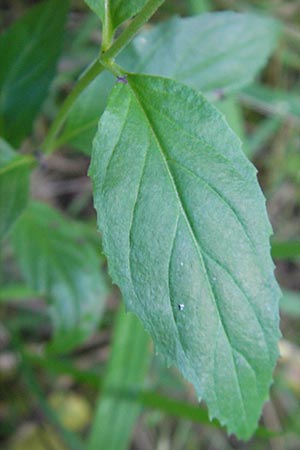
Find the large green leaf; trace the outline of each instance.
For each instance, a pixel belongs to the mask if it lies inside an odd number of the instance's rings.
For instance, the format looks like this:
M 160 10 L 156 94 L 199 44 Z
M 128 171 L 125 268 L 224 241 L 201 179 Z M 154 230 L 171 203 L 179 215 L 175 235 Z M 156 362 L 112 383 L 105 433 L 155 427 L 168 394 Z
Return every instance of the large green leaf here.
M 50 83 L 54 75 L 57 58 L 59 54 L 63 36 L 63 28 L 68 4 L 68 0 L 49 0 L 34 7 L 22 18 L 11 26 L 0 38 L 0 134 L 15 146 L 19 145 L 22 139 L 30 133 L 33 122 L 47 94 Z
M 164 355 L 169 363 L 174 363 L 195 386 L 198 396 L 207 402 L 211 417 L 216 417 L 239 437 L 248 438 L 256 426 L 262 404 L 266 400 L 274 366 L 277 358 L 279 289 L 274 278 L 269 241 L 271 229 L 266 212 L 264 199 L 256 179 L 256 171 L 243 154 L 239 140 L 230 129 L 219 112 L 194 90 L 170 80 L 151 76 L 129 75 L 127 85 L 118 85 L 113 89 L 108 106 L 101 119 L 95 139 L 90 174 L 93 180 L 95 205 L 112 279 L 120 286 L 128 309 L 138 315 L 153 338 L 158 351 Z
M 151 357 L 149 337 L 145 332 L 138 319 L 132 314 L 126 314 L 122 307 L 117 316 L 112 347 L 110 356 L 96 413 L 89 440 L 88 450 L 99 450 L 100 445 L 104 450 L 125 450 L 128 448 L 134 425 L 141 410 L 141 405 L 137 402 L 132 401 L 130 394 L 137 392 L 143 383 L 150 364 Z
M 85 236 L 83 227 L 75 222 L 64 218 L 56 211 L 43 203 L 31 203 L 16 225 L 13 232 L 13 240 L 15 252 L 24 276 L 29 286 L 37 292 L 44 294 L 50 301 L 49 311 L 52 318 L 55 330 L 54 340 L 51 345 L 57 351 L 66 351 L 81 343 L 90 336 L 99 323 L 104 304 L 106 289 L 100 266 L 100 254 Z
M 34 159 L 30 156 L 19 156 L 14 151 L 5 141 L 0 138 L 0 240 L 5 235 L 16 220 L 23 211 L 27 203 L 29 188 L 29 178 L 30 172 L 34 164 Z
M 107 2 L 109 13 L 110 18 L 113 29 L 117 28 L 121 23 L 135 15 L 147 2 L 147 0 L 108 0 Z M 105 0 L 84 0 L 88 5 L 100 18 L 103 23 L 105 19 Z
M 130 71 L 164 76 L 181 81 L 213 97 L 218 97 L 220 92 L 227 93 L 236 90 L 249 83 L 264 65 L 274 49 L 279 31 L 278 23 L 270 19 L 252 14 L 243 14 L 232 12 L 214 12 L 187 18 L 173 18 L 139 34 L 127 48 L 120 57 L 120 63 Z
M 119 63 L 131 71 L 167 76 L 186 83 L 212 97 L 220 95 L 220 89 L 224 92 L 231 92 L 250 82 L 257 73 L 263 66 L 274 47 L 278 30 L 278 24 L 271 20 L 250 14 L 239 14 L 231 12 L 205 14 L 190 18 L 174 18 L 140 33 L 118 58 Z M 112 84 L 112 77 L 102 73 L 81 95 L 76 101 L 67 120 L 65 129 L 56 146 L 67 143 L 87 153 L 91 152 L 92 138 L 96 131 L 96 124 L 105 107 Z

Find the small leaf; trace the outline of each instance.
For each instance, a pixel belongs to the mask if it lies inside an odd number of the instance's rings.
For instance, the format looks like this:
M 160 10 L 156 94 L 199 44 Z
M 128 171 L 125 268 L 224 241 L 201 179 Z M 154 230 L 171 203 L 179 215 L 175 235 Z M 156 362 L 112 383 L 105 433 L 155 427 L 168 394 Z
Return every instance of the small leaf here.
M 85 237 L 82 226 L 77 226 L 76 222 L 64 218 L 56 211 L 43 203 L 31 203 L 17 224 L 13 232 L 13 240 L 16 256 L 19 262 L 26 281 L 32 289 L 47 296 L 50 301 L 49 311 L 55 330 L 54 340 L 51 344 L 51 348 L 56 351 L 67 351 L 73 348 L 88 338 L 98 325 L 102 314 L 106 292 L 106 286 L 100 270 L 100 255 Z
M 147 2 L 147 0 L 108 0 L 108 4 L 110 17 L 113 29 L 117 28 L 121 23 L 135 15 Z M 85 0 L 88 6 L 98 15 L 102 22 L 104 22 L 105 16 L 105 0 Z
M 187 379 L 193 383 L 199 397 L 206 401 L 211 417 L 216 417 L 240 438 L 249 438 L 257 424 L 262 405 L 267 398 L 273 370 L 277 358 L 279 289 L 274 277 L 269 242 L 271 228 L 267 217 L 264 198 L 257 182 L 255 169 L 243 154 L 240 142 L 215 108 L 194 90 L 170 80 L 151 76 L 129 75 L 127 85 L 118 85 L 113 89 L 108 106 L 101 119 L 95 139 L 90 174 L 93 180 L 95 205 L 112 278 L 120 287 L 128 309 L 138 315 L 154 340 L 157 350 L 163 354 L 169 363 L 176 364 Z
M 19 156 L 5 141 L 0 138 L 0 239 L 2 239 L 9 230 L 26 206 L 28 200 L 29 184 L 29 176 L 35 160 L 29 156 Z
M 185 83 L 203 92 L 208 96 L 217 98 L 220 92 L 225 93 L 237 90 L 249 83 L 262 68 L 275 47 L 279 31 L 279 24 L 271 19 L 247 13 L 223 12 L 213 12 L 187 18 L 173 18 L 139 34 L 121 55 L 119 61 L 130 71 L 165 76 Z
M 18 21 L 13 24 L 0 38 L 0 58 L 1 62 L 0 71 L 0 134 L 14 146 L 18 146 L 22 140 L 31 132 L 33 121 L 38 113 L 47 93 L 55 72 L 55 67 L 61 46 L 63 35 L 63 28 L 68 4 L 67 0 L 48 0 L 34 7 Z

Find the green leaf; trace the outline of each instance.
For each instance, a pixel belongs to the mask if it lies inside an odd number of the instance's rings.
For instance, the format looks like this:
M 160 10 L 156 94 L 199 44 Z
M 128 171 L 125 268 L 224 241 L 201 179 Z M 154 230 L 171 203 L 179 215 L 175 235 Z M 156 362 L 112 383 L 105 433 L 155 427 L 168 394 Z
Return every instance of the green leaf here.
M 63 131 L 55 145 L 58 147 L 67 143 L 87 154 L 91 154 L 92 141 L 96 131 L 99 118 L 106 106 L 109 93 L 114 83 L 114 76 L 108 72 L 104 72 L 95 79 L 81 94 L 76 100 L 69 114 Z
M 55 210 L 42 203 L 31 203 L 18 222 L 13 232 L 13 240 L 15 252 L 27 284 L 34 290 L 45 295 L 50 301 L 49 312 L 53 322 L 55 334 L 50 348 L 61 352 L 70 350 L 87 339 L 99 324 L 104 304 L 106 289 L 100 266 L 100 256 L 95 248 L 85 237 L 82 226 L 71 220 L 68 220 Z
M 129 444 L 134 425 L 141 410 L 141 405 L 133 401 L 129 398 L 122 398 L 122 393 L 127 390 L 136 392 L 143 383 L 145 377 L 148 370 L 151 358 L 149 337 L 145 332 L 139 321 L 134 315 L 125 313 L 122 307 L 118 314 L 114 331 L 114 338 L 110 356 L 96 413 L 88 445 L 88 450 L 98 450 L 101 442 L 101 448 L 108 450 L 126 450 Z
M 147 0 L 108 0 L 109 13 L 112 26 L 113 29 L 117 28 L 121 23 L 135 15 L 147 2 Z M 98 15 L 103 23 L 105 19 L 105 0 L 85 0 L 88 6 Z
M 257 182 L 255 169 L 243 154 L 239 140 L 229 128 L 220 113 L 199 94 L 188 87 L 166 79 L 148 76 L 129 75 L 127 85 L 118 85 L 113 89 L 108 106 L 101 119 L 95 139 L 90 174 L 93 180 L 95 205 L 111 276 L 120 287 L 128 309 L 138 315 L 153 338 L 158 352 L 162 353 L 168 362 L 177 365 L 186 378 L 194 384 L 199 397 L 206 401 L 211 417 L 216 417 L 239 437 L 248 438 L 255 429 L 263 403 L 267 398 L 273 370 L 277 358 L 279 289 L 274 278 L 269 242 L 271 229 L 266 212 L 264 199 Z
M 63 37 L 63 28 L 68 4 L 67 0 L 49 0 L 34 7 L 17 22 L 12 25 L 0 38 L 0 58 L 1 62 L 0 71 L 0 134 L 14 146 L 18 146 L 22 140 L 31 132 L 33 122 L 48 92 L 50 83 L 55 73 L 55 68 Z
M 0 239 L 2 239 L 9 230 L 26 206 L 28 200 L 29 184 L 29 176 L 35 160 L 30 156 L 19 156 L 14 151 L 5 141 L 0 138 Z
M 164 76 L 181 81 L 197 89 L 214 98 L 219 96 L 220 92 L 227 93 L 239 89 L 248 84 L 265 64 L 268 58 L 274 49 L 279 31 L 279 24 L 271 19 L 251 14 L 243 14 L 232 12 L 214 12 L 187 18 L 173 18 L 139 34 L 121 55 L 119 61 L 130 71 Z
M 130 71 L 147 73 L 165 76 L 181 81 L 195 88 L 203 91 L 206 95 L 214 97 L 219 95 L 221 89 L 225 93 L 236 90 L 250 82 L 257 73 L 263 66 L 274 47 L 278 30 L 278 24 L 272 20 L 249 14 L 239 14 L 231 12 L 204 14 L 190 18 L 174 18 L 143 32 L 132 41 L 118 59 L 119 63 Z M 67 143 L 84 152 L 90 154 L 91 150 L 92 139 L 96 131 L 96 125 L 99 117 L 104 111 L 109 93 L 113 83 L 112 75 L 101 74 L 80 96 L 76 101 L 67 120 L 65 129 L 56 144 L 57 146 Z

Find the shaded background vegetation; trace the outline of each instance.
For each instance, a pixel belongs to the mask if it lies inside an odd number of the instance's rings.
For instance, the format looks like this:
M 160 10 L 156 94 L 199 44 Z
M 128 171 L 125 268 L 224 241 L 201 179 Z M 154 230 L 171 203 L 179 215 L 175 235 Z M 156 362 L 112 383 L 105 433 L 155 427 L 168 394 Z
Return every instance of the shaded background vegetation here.
M 184 382 L 176 370 L 166 368 L 160 358 L 149 353 L 150 363 L 142 358 L 130 363 L 130 355 L 138 344 L 147 338 L 137 325 L 125 323 L 123 313 L 119 311 L 120 296 L 117 288 L 109 284 L 104 257 L 100 253 L 100 242 L 97 237 L 90 181 L 87 175 L 89 157 L 70 146 L 65 146 L 47 158 L 39 153 L 39 146 L 62 101 L 71 90 L 75 79 L 97 54 L 101 38 L 99 23 L 80 0 L 73 0 L 68 17 L 63 52 L 59 61 L 58 72 L 42 111 L 35 122 L 33 134 L 21 145 L 24 152 L 35 152 L 40 162 L 32 177 L 32 197 L 59 208 L 68 218 L 84 221 L 86 238 L 99 254 L 99 266 L 107 285 L 105 309 L 100 326 L 90 339 L 74 351 L 63 353 L 48 350 L 47 343 L 51 336 L 51 325 L 46 302 L 24 284 L 9 243 L 5 241 L 1 257 L 0 324 L 0 436 L 1 448 L 32 450 L 43 449 L 82 448 L 81 440 L 87 436 L 93 420 L 99 389 L 102 402 L 109 402 L 105 411 L 98 410 L 94 430 L 107 427 L 104 440 L 112 441 L 112 435 L 121 437 L 112 449 L 129 448 L 139 450 L 215 450 L 244 449 L 299 450 L 300 444 L 300 169 L 300 2 L 289 0 L 213 0 L 167 1 L 152 21 L 159 21 L 174 14 L 189 15 L 208 10 L 254 11 L 277 18 L 283 23 L 283 33 L 276 51 L 261 75 L 254 83 L 237 94 L 223 99 L 218 105 L 243 141 L 245 150 L 259 170 L 259 181 L 268 200 L 268 209 L 276 240 L 273 249 L 277 267 L 276 274 L 283 291 L 281 314 L 282 340 L 280 344 L 281 357 L 275 372 L 275 380 L 271 392 L 271 401 L 265 405 L 261 425 L 276 432 L 273 436 L 267 436 L 263 429 L 246 444 L 226 435 L 217 424 L 209 425 L 204 405 L 198 412 L 195 396 L 192 387 Z M 1 0 L 1 27 L 6 28 L 25 12 L 35 1 Z M 142 386 L 143 390 L 136 393 L 124 391 L 124 387 Z M 121 390 L 109 389 L 109 379 L 114 379 Z M 126 378 L 130 370 L 137 373 L 135 381 Z M 109 360 L 114 335 L 114 358 Z M 108 445 L 95 447 L 90 448 L 109 449 Z M 60 314 L 67 314 L 62 305 Z M 10 291 L 6 289 L 8 279 Z

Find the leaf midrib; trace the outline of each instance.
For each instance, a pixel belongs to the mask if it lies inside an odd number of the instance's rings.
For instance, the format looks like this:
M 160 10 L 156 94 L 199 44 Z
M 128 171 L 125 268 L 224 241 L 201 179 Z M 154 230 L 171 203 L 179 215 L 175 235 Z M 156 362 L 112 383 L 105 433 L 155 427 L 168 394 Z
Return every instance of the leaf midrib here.
M 207 181 L 204 177 L 193 171 L 178 160 L 172 159 L 169 160 L 178 165 L 183 169 L 189 172 L 194 177 L 201 181 L 203 183 L 220 198 L 224 205 L 230 209 L 243 231 L 244 235 L 256 257 L 256 261 L 263 273 L 264 267 L 262 266 L 260 258 L 248 232 L 245 224 L 235 208 L 219 191 L 212 183 Z M 266 347 L 269 352 L 269 348 L 264 329 L 259 317 L 259 314 L 244 289 L 229 270 L 226 268 L 217 260 L 202 249 L 202 253 L 206 253 L 217 264 L 225 270 L 232 279 L 236 285 L 248 302 L 253 311 L 262 332 Z M 184 128 L 177 126 L 183 133 L 200 143 L 203 141 L 204 145 L 211 149 L 216 150 L 206 140 L 197 136 L 187 132 Z M 169 121 L 174 126 L 176 126 L 175 121 L 170 119 L 166 114 L 162 113 L 162 111 L 150 104 L 149 107 L 153 109 L 155 113 L 161 115 L 164 119 Z M 218 154 L 226 163 L 230 164 L 230 160 L 218 152 Z M 242 179 L 242 174 L 234 167 L 232 167 L 233 171 Z
M 181 212 L 185 220 L 201 264 L 209 289 L 210 294 L 213 301 L 221 324 L 231 350 L 233 363 L 235 370 L 235 374 L 241 403 L 243 411 L 244 418 L 247 425 L 249 427 L 248 419 L 245 407 L 245 402 L 242 393 L 240 382 L 237 371 L 236 363 L 232 345 L 221 313 L 219 309 L 217 298 L 213 290 L 202 254 L 201 250 L 188 216 L 185 210 L 176 185 L 174 178 L 170 169 L 163 149 L 160 143 L 158 136 L 151 120 L 137 92 L 134 88 L 132 80 L 128 76 L 128 84 L 134 97 L 146 120 L 159 150 L 164 163 L 174 191 Z

